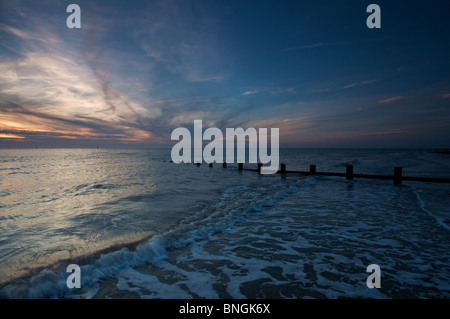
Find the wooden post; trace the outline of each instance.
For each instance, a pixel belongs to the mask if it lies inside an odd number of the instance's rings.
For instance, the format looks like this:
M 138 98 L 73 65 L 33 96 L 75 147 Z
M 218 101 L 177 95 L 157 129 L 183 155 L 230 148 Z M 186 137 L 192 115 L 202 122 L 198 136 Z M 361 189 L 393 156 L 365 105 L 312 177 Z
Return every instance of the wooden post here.
M 401 185 L 402 183 L 402 167 L 394 167 L 394 185 Z
M 213 163 L 209 163 L 209 167 L 213 167 Z
M 238 163 L 238 170 L 243 170 L 243 163 Z
M 280 172 L 283 174 L 287 173 L 286 172 L 286 164 L 282 164 L 284 163 L 280 164 L 280 168 L 281 168 Z
M 223 168 L 227 168 L 227 163 L 225 161 L 223 164 Z
M 258 173 L 261 174 L 262 164 L 263 163 L 258 163 Z
M 200 166 L 201 163 L 197 162 L 196 165 L 199 166 Z
M 310 174 L 315 174 L 316 172 L 316 165 L 310 165 Z
M 353 165 L 346 165 L 346 179 L 349 180 L 353 180 Z

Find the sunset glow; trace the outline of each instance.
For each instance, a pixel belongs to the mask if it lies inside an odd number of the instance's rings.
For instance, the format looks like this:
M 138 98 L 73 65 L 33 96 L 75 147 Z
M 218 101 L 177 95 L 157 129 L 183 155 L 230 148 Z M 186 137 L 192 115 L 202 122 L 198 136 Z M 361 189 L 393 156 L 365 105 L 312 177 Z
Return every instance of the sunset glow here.
M 385 12 L 383 28 L 369 30 L 364 22 L 366 3 L 346 6 L 331 2 L 315 10 L 299 2 L 295 9 L 283 4 L 267 7 L 256 2 L 239 2 L 172 1 L 100 2 L 95 5 L 87 0 L 78 3 L 83 13 L 81 29 L 69 29 L 66 25 L 65 4 L 57 1 L 43 3 L 2 2 L 0 26 L 2 57 L 0 61 L 0 127 L 2 145 L 6 147 L 44 145 L 48 147 L 70 146 L 72 142 L 88 143 L 98 141 L 117 147 L 131 143 L 141 147 L 154 146 L 170 146 L 170 131 L 200 118 L 209 127 L 278 127 L 280 131 L 280 146 L 307 147 L 347 146 L 374 147 L 448 146 L 450 108 L 447 101 L 450 94 L 448 44 L 437 35 L 443 33 L 438 10 L 429 13 L 425 31 L 414 24 L 414 17 L 420 13 L 412 3 L 405 12 L 403 7 L 389 2 L 380 4 Z M 415 51 L 410 49 L 422 39 L 425 44 Z M 401 22 L 393 21 L 407 15 L 408 20 Z

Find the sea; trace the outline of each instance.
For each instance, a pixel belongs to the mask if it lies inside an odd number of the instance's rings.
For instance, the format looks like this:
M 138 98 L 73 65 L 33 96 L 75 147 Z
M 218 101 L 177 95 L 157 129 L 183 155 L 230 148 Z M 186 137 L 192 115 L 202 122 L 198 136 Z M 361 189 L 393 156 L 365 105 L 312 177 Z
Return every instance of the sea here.
M 255 168 L 256 164 L 245 164 L 242 172 L 232 162 L 224 169 L 220 163 L 213 166 L 171 162 L 170 149 L 0 149 L 0 298 L 102 298 L 222 299 L 375 298 L 450 298 L 450 183 L 403 181 L 402 185 L 394 185 L 392 180 L 383 180 L 296 174 L 261 174 L 245 168 Z M 402 167 L 404 176 L 450 178 L 450 153 L 425 149 L 280 149 L 280 163 L 286 163 L 288 171 L 307 171 L 312 163 L 319 172 L 345 172 L 346 165 L 353 165 L 354 173 L 393 175 L 394 166 Z M 69 288 L 70 265 L 79 265 L 80 287 Z M 379 287 L 368 287 L 373 278 L 369 265 L 378 265 Z

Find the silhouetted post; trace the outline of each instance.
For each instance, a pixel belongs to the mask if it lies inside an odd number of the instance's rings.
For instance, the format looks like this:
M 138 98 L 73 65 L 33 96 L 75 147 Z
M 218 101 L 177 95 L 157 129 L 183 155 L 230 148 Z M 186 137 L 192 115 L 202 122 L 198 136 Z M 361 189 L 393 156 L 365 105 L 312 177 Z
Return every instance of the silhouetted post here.
M 284 163 L 280 164 L 280 169 L 281 167 L 280 172 L 283 174 L 287 173 L 286 172 L 286 164 L 282 164 Z
M 225 161 L 223 164 L 223 168 L 227 168 L 227 163 Z
M 316 172 L 316 165 L 310 165 L 310 174 L 315 174 Z
M 238 170 L 243 170 L 243 163 L 238 163 Z
M 209 163 L 209 167 L 213 167 L 213 163 Z
M 349 180 L 353 180 L 353 165 L 346 165 L 346 179 Z
M 394 185 L 401 185 L 402 183 L 402 167 L 394 167 Z
M 258 173 L 261 174 L 262 164 L 263 163 L 258 163 Z
M 199 166 L 200 166 L 201 163 L 197 162 L 196 165 Z

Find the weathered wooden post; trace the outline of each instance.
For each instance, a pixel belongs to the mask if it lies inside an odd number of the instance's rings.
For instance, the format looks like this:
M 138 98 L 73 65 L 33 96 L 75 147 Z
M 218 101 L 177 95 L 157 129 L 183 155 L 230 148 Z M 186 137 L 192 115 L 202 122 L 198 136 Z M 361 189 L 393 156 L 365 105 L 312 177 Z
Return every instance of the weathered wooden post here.
M 227 168 L 227 163 L 225 162 L 223 162 L 223 168 Z
M 353 180 L 353 165 L 346 165 L 346 179 L 349 180 Z
M 401 185 L 402 183 L 402 167 L 394 167 L 394 185 Z
M 280 163 L 280 173 L 285 174 L 286 172 L 286 164 L 282 163 L 281 165 Z
M 213 167 L 213 163 L 209 163 L 209 167 Z
M 258 173 L 261 174 L 262 164 L 263 163 L 258 163 Z
M 314 175 L 316 172 L 316 165 L 310 165 L 310 174 Z
M 238 170 L 243 170 L 243 163 L 238 163 Z

